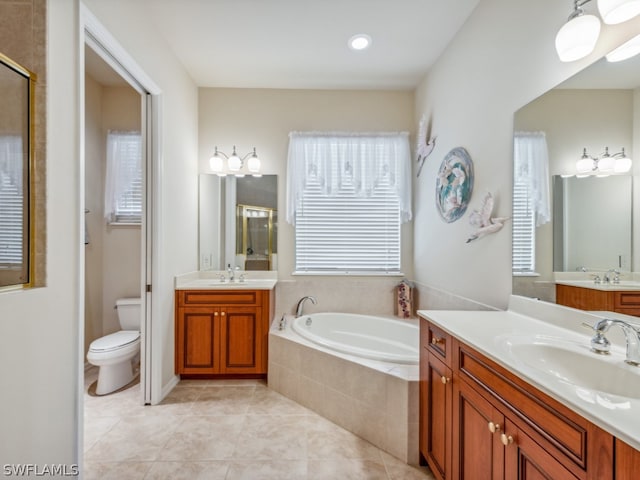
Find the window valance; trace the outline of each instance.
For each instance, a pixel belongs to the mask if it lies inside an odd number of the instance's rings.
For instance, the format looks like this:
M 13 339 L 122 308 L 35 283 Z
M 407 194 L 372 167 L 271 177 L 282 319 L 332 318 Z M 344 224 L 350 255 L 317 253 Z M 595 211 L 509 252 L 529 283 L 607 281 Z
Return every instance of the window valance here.
M 411 202 L 411 159 L 408 132 L 389 133 L 385 132 L 369 133 L 339 132 L 290 132 L 287 178 L 287 204 L 286 221 L 294 225 L 296 212 L 300 204 L 300 200 L 309 179 L 320 183 L 323 193 L 328 196 L 340 191 L 345 180 L 354 185 L 357 196 L 370 196 L 383 179 L 392 186 L 398 197 L 402 222 L 408 222 L 412 219 Z

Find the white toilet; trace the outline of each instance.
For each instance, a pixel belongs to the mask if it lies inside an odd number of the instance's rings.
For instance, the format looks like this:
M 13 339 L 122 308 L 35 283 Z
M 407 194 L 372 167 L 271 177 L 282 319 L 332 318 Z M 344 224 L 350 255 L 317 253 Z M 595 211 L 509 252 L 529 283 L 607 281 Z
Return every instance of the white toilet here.
M 122 330 L 105 336 L 95 340 L 91 343 L 87 356 L 89 363 L 99 367 L 98 381 L 96 391 L 96 395 L 104 395 L 113 392 L 133 381 L 132 359 L 140 352 L 140 342 L 141 298 L 125 298 L 116 300 L 116 306 L 119 322 Z

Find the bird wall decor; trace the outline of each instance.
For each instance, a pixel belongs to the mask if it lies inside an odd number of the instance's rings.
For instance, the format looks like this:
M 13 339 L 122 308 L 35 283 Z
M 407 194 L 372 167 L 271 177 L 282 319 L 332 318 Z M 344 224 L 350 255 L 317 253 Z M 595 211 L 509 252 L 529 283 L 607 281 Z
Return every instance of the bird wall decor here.
M 487 192 L 483 200 L 482 206 L 479 210 L 475 210 L 470 214 L 469 223 L 476 228 L 475 232 L 467 239 L 466 243 L 468 243 L 489 234 L 495 233 L 502 229 L 505 222 L 511 217 L 491 217 L 494 206 L 494 200 L 491 192 Z
M 426 159 L 431 153 L 435 147 L 436 137 L 431 138 L 427 141 L 428 131 L 426 117 L 423 115 L 420 121 L 417 139 L 416 152 L 417 162 L 418 166 L 417 177 L 419 177 Z

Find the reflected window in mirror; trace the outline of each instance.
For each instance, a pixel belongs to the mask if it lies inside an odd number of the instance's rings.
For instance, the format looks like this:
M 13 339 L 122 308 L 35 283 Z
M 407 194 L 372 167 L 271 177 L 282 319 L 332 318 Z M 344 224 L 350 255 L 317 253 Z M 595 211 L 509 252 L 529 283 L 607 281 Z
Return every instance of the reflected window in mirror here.
M 33 171 L 34 120 L 34 101 L 35 75 L 0 53 L 0 287 L 19 286 L 28 286 L 32 283 L 33 267 Z

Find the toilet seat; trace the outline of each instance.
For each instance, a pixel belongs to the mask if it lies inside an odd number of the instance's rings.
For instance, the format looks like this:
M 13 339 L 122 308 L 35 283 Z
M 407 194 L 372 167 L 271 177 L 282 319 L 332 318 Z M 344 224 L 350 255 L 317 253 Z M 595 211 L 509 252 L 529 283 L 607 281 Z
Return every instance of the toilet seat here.
M 95 340 L 91 344 L 89 350 L 91 352 L 100 353 L 113 352 L 139 341 L 140 336 L 140 332 L 131 330 L 123 330 L 105 336 Z

